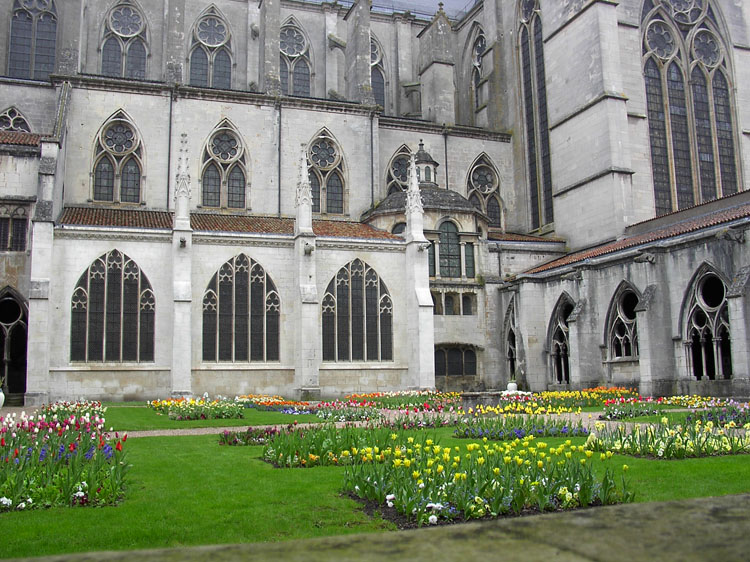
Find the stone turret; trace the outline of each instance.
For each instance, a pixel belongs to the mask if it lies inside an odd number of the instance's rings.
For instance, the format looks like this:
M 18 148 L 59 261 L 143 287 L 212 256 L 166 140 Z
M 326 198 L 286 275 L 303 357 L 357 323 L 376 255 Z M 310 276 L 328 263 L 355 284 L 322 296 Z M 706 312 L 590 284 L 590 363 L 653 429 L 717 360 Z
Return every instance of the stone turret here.
M 440 7 L 430 24 L 419 33 L 419 79 L 421 87 L 421 102 L 423 118 L 441 124 L 455 124 L 455 92 L 452 86 L 454 81 L 454 58 L 452 46 L 453 42 L 451 25 L 440 3 Z
M 346 93 L 347 99 L 371 105 L 375 104 L 371 83 L 370 16 L 370 0 L 358 0 L 351 8 L 344 19 L 348 24 L 348 34 L 345 53 L 346 75 Z
M 422 139 L 420 139 L 419 148 L 414 158 L 413 165 L 416 169 L 416 176 L 418 180 L 420 188 L 430 186 L 437 187 L 437 168 L 439 165 L 425 149 Z

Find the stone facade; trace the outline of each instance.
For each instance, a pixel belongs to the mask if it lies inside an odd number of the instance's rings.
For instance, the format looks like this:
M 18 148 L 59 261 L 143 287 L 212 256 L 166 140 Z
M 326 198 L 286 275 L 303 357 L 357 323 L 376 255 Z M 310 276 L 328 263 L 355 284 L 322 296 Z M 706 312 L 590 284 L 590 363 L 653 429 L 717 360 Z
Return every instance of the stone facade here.
M 524 389 L 579 388 L 601 384 L 636 386 L 646 395 L 690 392 L 750 396 L 747 227 L 750 209 L 744 189 L 750 152 L 750 7 L 730 0 L 515 1 L 481 0 L 461 13 L 441 6 L 429 17 L 359 1 L 349 5 L 291 0 L 0 0 L 7 24 L 0 27 L 0 319 L 4 388 L 12 400 L 35 404 L 59 398 L 147 399 L 170 395 L 268 393 L 313 397 L 414 388 L 499 389 L 515 376 Z

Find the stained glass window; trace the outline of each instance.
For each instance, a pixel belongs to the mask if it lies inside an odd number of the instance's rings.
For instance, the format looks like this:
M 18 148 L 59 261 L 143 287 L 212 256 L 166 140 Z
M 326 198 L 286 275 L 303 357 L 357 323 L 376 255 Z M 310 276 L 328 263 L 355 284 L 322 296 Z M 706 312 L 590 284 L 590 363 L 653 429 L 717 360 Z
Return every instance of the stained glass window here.
M 318 212 L 336 214 L 343 214 L 345 210 L 345 194 L 344 165 L 340 147 L 327 130 L 323 130 L 308 147 L 308 172 L 310 179 L 313 202 L 313 212 Z
M 323 360 L 344 362 L 355 361 L 390 361 L 393 357 L 392 324 L 393 304 L 389 293 L 384 283 L 373 269 L 363 261 L 356 259 L 339 270 L 328 286 L 322 301 L 322 338 Z
M 280 29 L 280 74 L 282 94 L 309 97 L 311 93 L 311 64 L 307 39 L 296 23 L 289 22 Z
M 388 171 L 386 177 L 386 181 L 387 191 L 389 195 L 399 191 L 406 191 L 408 188 L 411 152 L 407 145 L 402 145 L 392 157 L 388 167 Z
M 538 0 L 527 0 L 522 4 L 521 17 L 520 37 L 522 88 L 522 96 L 524 108 L 527 165 L 530 195 L 531 227 L 535 229 L 554 221 L 553 210 L 551 163 L 551 152 L 549 136 L 543 33 Z
M 105 26 L 103 31 L 102 58 L 101 73 L 106 76 L 121 77 L 137 79 L 145 79 L 147 55 L 146 44 L 146 21 L 137 8 L 129 1 L 123 1 L 113 7 L 105 21 Z
M 21 78 L 41 80 L 47 80 L 55 65 L 57 18 L 55 0 L 14 0 L 11 19 L 8 66 L 8 75 L 13 78 Z
M 221 266 L 209 282 L 203 298 L 203 335 L 202 356 L 204 361 L 213 362 L 279 361 L 279 332 L 280 298 L 275 285 L 262 266 L 244 254 L 240 254 Z
M 23 206 L 13 206 L 6 204 L 0 205 L 0 251 L 22 252 L 26 250 L 27 242 L 28 214 L 27 208 Z
M 142 146 L 135 128 L 123 112 L 117 112 L 103 126 L 97 138 L 97 144 L 93 177 L 93 201 L 119 201 L 125 203 L 137 203 L 141 202 L 142 162 Z
M 476 159 L 469 172 L 467 184 L 467 192 L 469 197 L 469 201 L 479 210 L 486 213 L 490 219 L 489 226 L 498 228 L 502 226 L 502 217 L 500 205 L 498 198 L 499 186 L 499 179 L 497 171 L 487 155 L 484 154 Z
M 190 85 L 198 87 L 210 87 L 224 89 L 232 89 L 232 56 L 231 35 L 227 24 L 216 8 L 212 6 L 198 19 L 193 29 L 190 59 Z
M 386 106 L 386 86 L 385 73 L 382 56 L 383 51 L 379 43 L 375 39 L 371 39 L 371 83 L 374 99 L 376 104 L 382 107 L 385 112 Z
M 736 132 L 732 117 L 731 89 L 728 84 L 729 68 L 725 54 L 728 48 L 719 32 L 719 25 L 711 1 L 649 3 L 644 4 L 642 20 L 644 30 L 642 41 L 656 216 L 737 192 L 738 174 L 736 147 Z
M 113 250 L 95 260 L 81 276 L 74 290 L 71 302 L 71 361 L 145 362 L 154 361 L 154 340 L 155 298 L 149 282 L 136 263 L 118 250 Z
M 440 247 L 439 251 L 440 267 L 440 276 L 446 278 L 461 278 L 461 252 L 457 227 L 451 222 L 445 222 L 439 227 L 440 235 Z
M 247 175 L 247 156 L 244 145 L 239 134 L 231 123 L 224 119 L 209 137 L 203 153 L 202 198 L 202 206 L 209 207 L 239 209 L 246 209 Z

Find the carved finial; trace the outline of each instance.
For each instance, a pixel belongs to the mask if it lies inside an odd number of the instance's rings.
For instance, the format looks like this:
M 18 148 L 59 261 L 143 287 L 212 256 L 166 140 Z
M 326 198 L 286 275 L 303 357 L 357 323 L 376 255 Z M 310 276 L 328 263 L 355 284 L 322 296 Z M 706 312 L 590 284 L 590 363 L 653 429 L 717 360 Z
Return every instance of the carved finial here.
M 296 195 L 295 204 L 297 208 L 303 205 L 312 205 L 312 196 L 307 163 L 306 147 L 303 143 L 301 146 L 302 147 L 299 166 L 299 178 Z
M 175 201 L 180 196 L 185 195 L 189 198 L 191 196 L 189 168 L 188 162 L 187 133 L 182 133 L 181 135 L 176 177 L 175 190 Z
M 407 215 L 413 212 L 423 213 L 423 207 L 421 197 L 421 192 L 419 188 L 419 183 L 416 171 L 416 157 L 414 153 L 412 153 L 410 159 L 410 172 L 409 185 L 407 193 L 406 212 Z

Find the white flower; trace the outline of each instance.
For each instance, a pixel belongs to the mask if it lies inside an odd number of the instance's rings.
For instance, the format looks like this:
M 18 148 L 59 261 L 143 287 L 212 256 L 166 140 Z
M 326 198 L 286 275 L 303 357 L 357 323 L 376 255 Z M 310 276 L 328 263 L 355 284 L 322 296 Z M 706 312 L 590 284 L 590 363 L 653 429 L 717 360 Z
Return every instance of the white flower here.
M 7 507 L 13 506 L 12 505 L 12 500 L 6 497 L 0 497 L 0 505 Z
M 390 508 L 392 508 L 394 504 L 393 503 L 392 501 L 387 501 L 387 506 Z
M 386 496 L 386 500 L 389 501 L 391 501 L 395 499 L 395 495 L 393 494 L 389 494 Z
M 18 510 L 22 510 L 25 509 L 26 505 L 24 502 L 22 502 L 18 504 L 17 507 Z
M 428 522 L 433 525 L 436 524 L 437 524 L 438 519 L 436 515 L 430 515 L 428 519 Z

